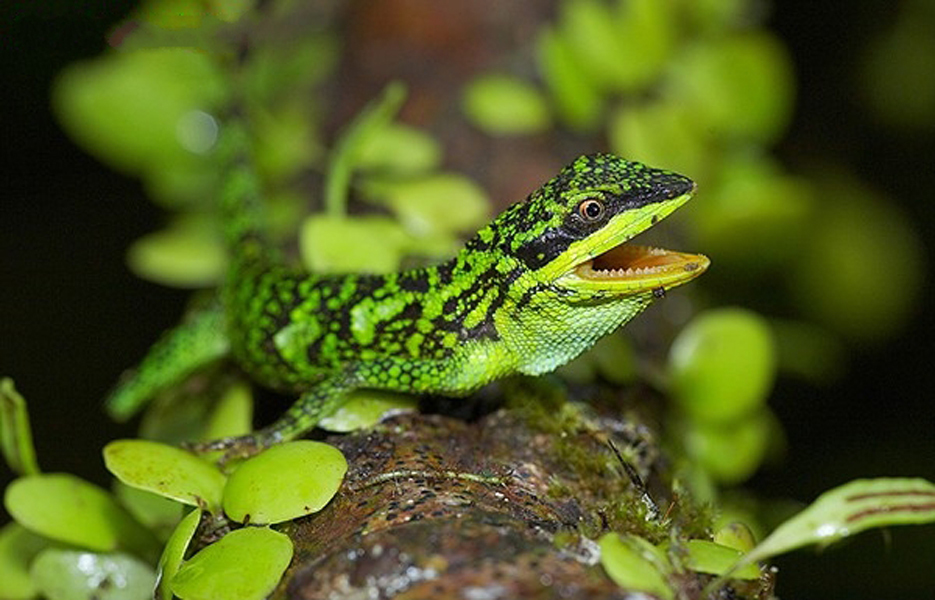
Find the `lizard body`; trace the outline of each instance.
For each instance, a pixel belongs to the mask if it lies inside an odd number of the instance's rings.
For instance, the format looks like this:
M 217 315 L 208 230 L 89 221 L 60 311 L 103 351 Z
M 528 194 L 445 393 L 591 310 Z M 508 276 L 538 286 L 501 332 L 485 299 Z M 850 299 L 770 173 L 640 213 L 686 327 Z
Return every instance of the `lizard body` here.
M 210 362 L 229 355 L 260 384 L 301 397 L 277 422 L 251 435 L 202 445 L 201 449 L 226 449 L 241 455 L 302 434 L 338 408 L 351 390 L 363 388 L 463 396 L 494 380 L 515 373 L 542 374 L 564 364 L 637 315 L 666 290 L 697 277 L 708 267 L 707 257 L 623 244 L 689 200 L 695 185 L 686 177 L 608 155 L 581 156 L 523 201 L 513 204 L 472 238 L 454 258 L 440 265 L 387 274 L 310 274 L 291 264 L 263 235 L 261 191 L 250 162 L 248 133 L 235 121 L 230 124 L 218 152 L 229 167 L 220 201 L 232 258 L 219 301 L 157 342 L 137 371 L 115 390 L 108 403 L 113 415 L 128 417 L 147 397 Z

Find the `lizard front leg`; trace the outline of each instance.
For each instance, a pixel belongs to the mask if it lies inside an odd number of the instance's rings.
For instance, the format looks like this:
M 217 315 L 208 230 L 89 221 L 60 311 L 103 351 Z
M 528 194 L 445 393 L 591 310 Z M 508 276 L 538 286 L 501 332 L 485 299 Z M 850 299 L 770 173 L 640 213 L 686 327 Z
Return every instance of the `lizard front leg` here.
M 271 424 L 250 434 L 186 444 L 187 448 L 197 453 L 225 451 L 219 462 L 223 464 L 235 459 L 249 457 L 279 443 L 294 439 L 311 430 L 323 419 L 334 413 L 345 401 L 349 393 L 361 386 L 358 378 L 351 369 L 346 369 L 338 375 L 324 380 L 308 391 L 302 394 L 282 416 Z

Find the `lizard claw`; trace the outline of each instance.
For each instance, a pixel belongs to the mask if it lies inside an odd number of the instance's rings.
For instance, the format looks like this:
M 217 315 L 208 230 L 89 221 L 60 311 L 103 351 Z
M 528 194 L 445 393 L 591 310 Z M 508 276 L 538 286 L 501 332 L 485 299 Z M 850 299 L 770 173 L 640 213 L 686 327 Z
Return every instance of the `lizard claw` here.
M 221 455 L 215 462 L 221 467 L 237 461 L 249 458 L 276 444 L 280 441 L 276 436 L 261 430 L 250 434 L 239 436 L 228 437 L 202 442 L 184 442 L 182 447 L 198 455 L 204 455 L 220 451 Z

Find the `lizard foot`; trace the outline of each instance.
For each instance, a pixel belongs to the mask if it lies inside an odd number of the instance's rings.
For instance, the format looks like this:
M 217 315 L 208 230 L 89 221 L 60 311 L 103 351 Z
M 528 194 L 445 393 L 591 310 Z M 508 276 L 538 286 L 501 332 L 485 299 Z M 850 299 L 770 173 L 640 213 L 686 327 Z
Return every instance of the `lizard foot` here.
M 282 441 L 280 436 L 261 430 L 250 434 L 216 439 L 204 442 L 191 442 L 183 443 L 184 448 L 198 455 L 204 455 L 216 452 L 223 452 L 216 461 L 218 465 L 222 467 L 230 463 L 249 458 Z

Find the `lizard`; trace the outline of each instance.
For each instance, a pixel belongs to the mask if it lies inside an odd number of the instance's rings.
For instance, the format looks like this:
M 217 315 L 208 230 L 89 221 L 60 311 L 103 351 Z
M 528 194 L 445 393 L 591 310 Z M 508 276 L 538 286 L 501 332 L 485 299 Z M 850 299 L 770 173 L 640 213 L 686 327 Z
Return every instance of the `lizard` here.
M 228 271 L 215 300 L 166 334 L 155 344 L 134 372 L 130 370 L 106 401 L 110 414 L 126 420 L 150 397 L 216 361 L 231 357 L 257 384 L 299 397 L 277 421 L 250 434 L 191 445 L 197 451 L 225 450 L 225 457 L 244 457 L 308 432 L 340 406 L 352 390 L 366 388 L 421 394 L 465 396 L 491 382 L 513 374 L 540 375 L 551 371 L 589 349 L 597 340 L 624 325 L 670 289 L 698 277 L 710 264 L 706 256 L 631 244 L 629 240 L 672 213 L 693 195 L 696 185 L 687 177 L 608 154 L 581 155 L 522 201 L 513 204 L 474 235 L 452 259 L 441 264 L 386 274 L 315 274 L 296 266 L 264 233 L 261 185 L 250 160 L 250 137 L 247 128 L 235 119 L 225 124 L 216 151 L 226 170 L 218 198 L 230 257 Z

